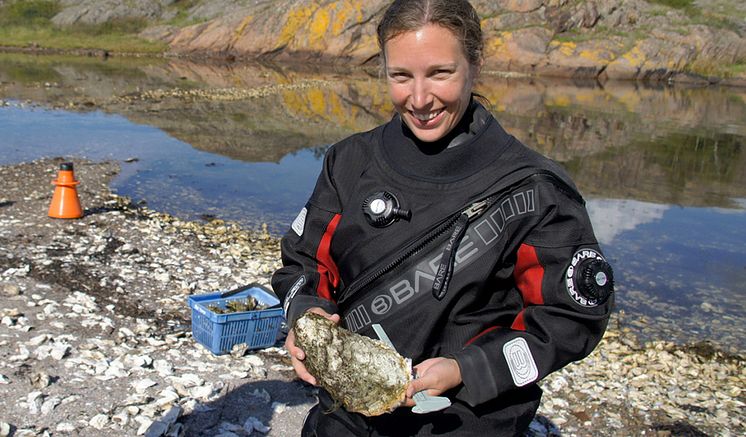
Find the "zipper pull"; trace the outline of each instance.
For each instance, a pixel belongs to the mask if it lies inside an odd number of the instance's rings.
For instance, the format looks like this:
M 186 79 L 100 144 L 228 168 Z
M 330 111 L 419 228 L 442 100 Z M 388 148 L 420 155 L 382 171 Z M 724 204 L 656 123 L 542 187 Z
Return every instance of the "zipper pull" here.
M 462 214 L 466 214 L 469 220 L 478 215 L 482 213 L 490 203 L 491 197 L 483 200 L 475 202 L 468 207 Z
M 439 267 L 436 273 L 433 283 L 432 293 L 437 300 L 441 300 L 445 297 L 453 272 L 457 250 L 459 245 L 465 234 L 469 223 L 473 218 L 481 214 L 494 202 L 493 196 L 473 203 L 463 211 L 457 220 L 453 231 L 444 250 Z
M 452 274 L 455 261 L 455 255 L 459 244 L 465 233 L 468 226 L 469 216 L 465 210 L 459 217 L 455 224 L 455 226 L 442 255 L 440 264 L 434 279 L 432 291 L 433 295 L 437 300 L 441 300 L 445 297 Z

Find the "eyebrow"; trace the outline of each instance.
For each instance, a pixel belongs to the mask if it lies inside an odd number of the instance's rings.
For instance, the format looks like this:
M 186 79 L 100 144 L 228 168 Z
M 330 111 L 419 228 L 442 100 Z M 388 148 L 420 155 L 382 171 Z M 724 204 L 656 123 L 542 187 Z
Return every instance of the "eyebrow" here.
M 454 69 L 454 70 L 458 68 L 458 63 L 449 63 L 445 64 L 439 64 L 430 66 L 428 70 Z M 396 72 L 405 71 L 409 71 L 409 69 L 403 67 L 395 66 L 387 66 L 386 69 L 387 72 L 392 71 Z

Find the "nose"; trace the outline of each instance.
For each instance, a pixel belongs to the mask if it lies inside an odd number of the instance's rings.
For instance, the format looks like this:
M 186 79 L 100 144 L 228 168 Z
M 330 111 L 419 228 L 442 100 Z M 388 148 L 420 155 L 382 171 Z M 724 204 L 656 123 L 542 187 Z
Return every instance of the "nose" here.
M 432 97 L 427 79 L 419 78 L 415 78 L 413 81 L 413 86 L 411 98 L 414 109 L 424 109 L 432 103 Z

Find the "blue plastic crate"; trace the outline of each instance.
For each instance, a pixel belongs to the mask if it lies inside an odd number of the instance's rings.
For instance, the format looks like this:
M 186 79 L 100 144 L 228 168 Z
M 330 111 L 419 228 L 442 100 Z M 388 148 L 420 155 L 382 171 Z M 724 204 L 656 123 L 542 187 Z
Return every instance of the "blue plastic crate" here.
M 280 307 L 261 310 L 223 314 L 216 314 L 207 308 L 211 305 L 217 305 L 224 309 L 226 303 L 233 300 L 243 300 L 250 296 L 254 296 L 260 303 L 272 307 L 280 304 L 279 300 L 268 291 L 260 287 L 256 286 L 222 299 L 223 292 L 189 296 L 188 302 L 192 312 L 192 333 L 195 340 L 209 349 L 213 354 L 218 355 L 229 353 L 234 345 L 244 343 L 248 345 L 249 349 L 257 349 L 271 346 L 275 344 L 278 332 L 283 321 L 283 312 Z

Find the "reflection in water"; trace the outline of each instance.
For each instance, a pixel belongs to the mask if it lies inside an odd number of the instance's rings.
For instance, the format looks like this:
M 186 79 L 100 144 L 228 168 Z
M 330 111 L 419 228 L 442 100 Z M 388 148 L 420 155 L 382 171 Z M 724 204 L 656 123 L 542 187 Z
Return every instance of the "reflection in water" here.
M 387 120 L 392 114 L 385 85 L 375 72 L 293 70 L 261 65 L 204 66 L 176 60 L 71 59 L 0 54 L 0 99 L 14 100 L 10 108 L 0 108 L 1 164 L 56 154 L 121 159 L 137 157 L 140 161 L 125 165 L 115 184 L 119 193 L 147 200 L 150 207 L 190 218 L 211 215 L 238 221 L 251 228 L 265 221 L 276 234 L 285 229 L 310 194 L 326 146 L 352 133 L 369 129 Z M 586 198 L 599 237 L 617 272 L 620 308 L 634 315 L 649 315 L 654 321 L 646 326 L 659 337 L 701 336 L 742 348 L 746 341 L 743 304 L 746 293 L 746 215 L 743 211 L 746 197 L 746 89 L 645 87 L 635 83 L 580 84 L 539 79 L 529 80 L 506 79 L 486 73 L 477 90 L 488 98 L 501 125 L 523 142 L 560 162 L 568 169 Z M 20 109 L 15 102 L 26 100 L 61 111 Z
M 587 199 L 587 207 L 591 220 L 594 224 L 594 231 L 599 242 L 603 245 L 611 245 L 616 237 L 624 232 L 633 230 L 641 225 L 662 219 L 664 213 L 669 209 L 668 205 L 656 204 L 627 199 L 622 200 L 608 199 Z

